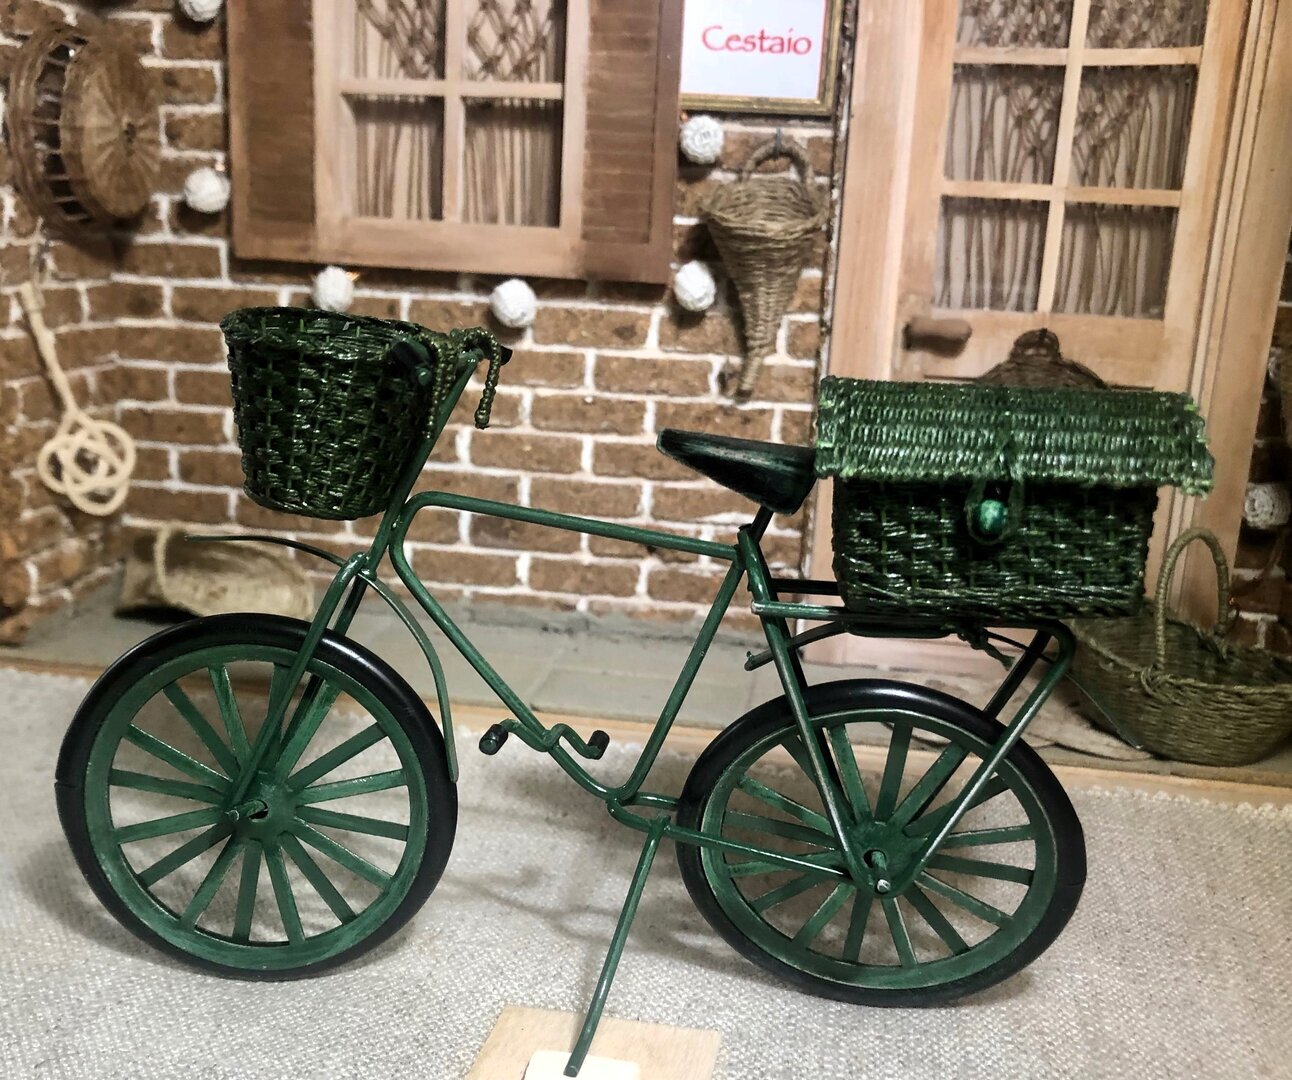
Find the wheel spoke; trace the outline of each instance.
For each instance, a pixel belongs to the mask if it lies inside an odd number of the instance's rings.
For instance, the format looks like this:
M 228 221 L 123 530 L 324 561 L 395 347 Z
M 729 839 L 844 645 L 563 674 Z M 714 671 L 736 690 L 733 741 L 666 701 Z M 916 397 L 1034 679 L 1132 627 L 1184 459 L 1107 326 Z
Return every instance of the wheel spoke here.
M 232 750 L 239 766 L 248 760 L 250 753 L 250 745 L 228 671 L 224 666 L 210 668 L 209 673 L 217 703 Z
M 999 927 L 1006 925 L 1010 920 L 1010 915 L 960 889 L 946 883 L 926 873 L 921 873 L 916 880 L 923 887 L 944 897 L 984 921 Z
M 385 736 L 378 724 L 373 724 L 323 755 L 291 777 L 287 786 L 291 791 L 299 791 L 380 741 Z
M 968 749 L 957 744 L 951 744 L 946 747 L 925 774 L 910 790 L 896 809 L 891 820 L 892 824 L 901 827 L 925 811 L 943 790 L 951 777 L 968 755 Z
M 927 835 L 936 831 L 954 814 L 959 801 L 958 799 L 916 818 L 906 829 L 907 833 L 914 836 Z M 980 806 L 1008 790 L 1008 786 L 1003 779 L 994 776 L 969 803 L 965 813 Z
M 221 822 L 202 834 L 190 840 L 166 856 L 158 860 L 137 874 L 137 879 L 146 887 L 150 887 L 198 857 L 229 835 L 231 827 L 225 823 Z
M 311 806 L 298 807 L 297 815 L 301 820 L 313 824 L 368 835 L 373 835 L 403 841 L 407 840 L 409 829 L 407 825 L 362 816 L 316 808 Z
M 1029 886 L 1035 876 L 1032 869 L 1001 863 L 935 854 L 928 861 L 927 866 L 931 869 L 937 869 L 972 876 L 1008 881 Z
M 729 877 L 744 877 L 800 869 L 797 867 L 760 858 L 752 858 L 735 862 L 728 862 L 724 864 Z M 838 875 L 828 871 L 843 871 L 843 857 L 840 852 L 832 851 L 805 855 L 794 855 L 796 859 L 822 867 L 822 879 Z
M 908 900 L 921 917 L 947 946 L 956 955 L 969 951 L 969 946 L 946 917 L 917 885 L 913 885 L 906 895 Z
M 296 837 L 288 833 L 281 836 L 280 841 L 283 851 L 288 855 L 342 924 L 352 921 L 356 916 L 355 912 L 315 860 L 307 852 Z
M 171 703 L 178 713 L 193 730 L 215 759 L 221 768 L 231 777 L 236 776 L 238 772 L 238 763 L 233 753 L 221 739 L 209 722 L 204 717 L 178 683 L 172 683 L 163 689 L 163 694 Z
M 831 834 L 792 823 L 737 811 L 729 811 L 724 818 L 724 824 L 734 829 L 760 832 L 800 841 L 820 847 L 836 845 L 836 838 Z
M 857 890 L 851 915 L 849 929 L 843 949 L 842 959 L 847 962 L 858 962 L 863 939 L 874 900 L 873 895 Z
M 234 921 L 233 940 L 244 943 L 249 942 L 253 919 L 260 871 L 261 855 L 259 846 L 250 843 L 246 850 L 240 876 L 239 889 Z
M 271 843 L 265 846 L 265 857 L 280 917 L 289 942 L 292 946 L 304 944 L 305 937 L 291 885 L 287 875 L 281 852 L 278 847 Z
M 875 807 L 875 816 L 877 820 L 886 821 L 893 812 L 896 805 L 904 773 L 912 731 L 912 724 L 898 721 L 892 725 L 892 739 L 889 745 L 885 766 Z
M 133 725 L 126 729 L 124 737 L 129 742 L 179 771 L 198 781 L 212 785 L 223 791 L 227 788 L 229 781 L 227 777 L 196 760 L 162 740 Z
M 820 877 L 806 873 L 780 886 L 762 894 L 748 903 L 754 911 L 761 913 L 804 893 L 820 883 Z
M 851 893 L 855 891 L 855 886 L 850 882 L 839 883 L 800 929 L 793 939 L 795 945 L 806 947 L 819 936 L 826 926 L 842 907 Z
M 1005 827 L 974 830 L 951 834 L 942 842 L 940 849 L 991 845 L 1022 841 L 1035 840 L 1035 833 L 1031 825 L 1018 825 Z
M 815 775 L 810 758 L 799 734 L 796 728 L 780 744 L 789 754 L 805 775 L 815 784 Z
M 870 805 L 851 744 L 848 739 L 845 725 L 838 725 L 827 730 L 827 736 L 836 762 L 848 803 L 851 808 L 854 823 L 861 823 L 871 819 L 872 813 Z
M 310 845 L 357 876 L 366 880 L 380 888 L 384 888 L 390 881 L 390 875 L 326 835 L 306 824 L 297 821 L 290 830 L 301 840 Z
M 341 693 L 341 687 L 323 681 L 316 676 L 311 679 L 283 737 L 283 746 L 277 766 L 281 774 L 289 773 L 306 749 Z
M 156 777 L 147 774 L 113 768 L 108 775 L 110 785 L 146 792 L 171 796 L 199 802 L 216 803 L 223 799 L 223 793 L 212 787 L 187 782 Z
M 275 664 L 271 675 L 265 719 L 265 723 L 269 724 L 272 719 L 277 717 L 279 725 L 278 734 L 282 734 L 282 715 L 290 698 L 292 688 L 288 683 L 290 668 L 286 666 Z
M 828 835 L 832 835 L 832 829 L 826 817 L 791 798 L 746 775 L 736 785 L 741 791 Z
M 244 842 L 231 837 L 213 863 L 181 916 L 181 925 L 187 929 L 193 929 L 198 919 L 209 906 L 237 856 L 244 848 Z
M 121 845 L 212 825 L 221 820 L 223 811 L 218 807 L 210 807 L 160 818 L 116 829 L 113 838 Z
M 904 919 L 895 898 L 882 898 L 881 903 L 894 944 L 902 967 L 916 967 L 917 961 Z
M 349 780 L 339 781 L 307 787 L 297 795 L 297 804 L 306 804 L 330 801 L 357 795 L 407 786 L 407 777 L 401 769 L 373 774 Z

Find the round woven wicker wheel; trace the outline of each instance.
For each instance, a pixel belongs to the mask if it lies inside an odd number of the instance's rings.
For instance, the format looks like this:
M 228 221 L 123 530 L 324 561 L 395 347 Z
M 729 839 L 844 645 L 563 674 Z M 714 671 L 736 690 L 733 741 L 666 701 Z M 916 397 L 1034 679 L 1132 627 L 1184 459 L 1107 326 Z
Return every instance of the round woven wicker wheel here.
M 146 207 L 160 167 L 160 126 L 157 95 L 151 78 L 131 51 L 107 30 L 75 27 L 55 22 L 34 32 L 19 50 L 12 74 L 8 122 L 18 184 L 34 211 L 50 225 L 72 232 L 102 231 L 139 214 Z
M 116 40 L 100 33 L 78 54 L 68 72 L 61 129 L 64 158 L 83 202 L 102 220 L 133 218 L 146 208 L 160 168 L 160 127 L 157 102 L 152 81 L 138 59 Z

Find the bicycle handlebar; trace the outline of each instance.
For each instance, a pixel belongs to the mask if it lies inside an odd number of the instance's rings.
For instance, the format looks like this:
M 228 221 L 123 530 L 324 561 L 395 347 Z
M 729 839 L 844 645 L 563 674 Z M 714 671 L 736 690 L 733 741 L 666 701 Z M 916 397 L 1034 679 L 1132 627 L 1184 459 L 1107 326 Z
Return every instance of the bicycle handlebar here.
M 483 328 L 451 331 L 448 337 L 454 345 L 461 346 L 455 351 L 457 362 L 450 373 L 441 367 L 439 355 L 432 356 L 432 348 L 424 341 L 408 338 L 395 342 L 387 351 L 386 356 L 407 369 L 420 387 L 434 386 L 437 400 L 452 384 L 452 375 L 468 369 L 474 370 L 482 361 L 489 360 L 489 368 L 474 419 L 477 427 L 484 430 L 488 425 L 501 369 L 512 357 L 512 351 L 498 343 L 491 333 Z

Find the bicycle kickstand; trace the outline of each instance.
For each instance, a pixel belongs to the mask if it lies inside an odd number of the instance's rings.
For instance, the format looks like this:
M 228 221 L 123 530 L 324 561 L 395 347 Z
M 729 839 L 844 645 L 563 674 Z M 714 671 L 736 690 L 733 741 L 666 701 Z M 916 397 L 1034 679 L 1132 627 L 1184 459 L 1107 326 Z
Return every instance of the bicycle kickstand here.
M 645 842 L 584 1022 L 564 1071 L 567 1077 L 577 1077 L 585 1061 L 602 1015 L 611 984 L 615 975 L 656 854 L 668 823 L 667 817 L 662 816 L 653 820 Z

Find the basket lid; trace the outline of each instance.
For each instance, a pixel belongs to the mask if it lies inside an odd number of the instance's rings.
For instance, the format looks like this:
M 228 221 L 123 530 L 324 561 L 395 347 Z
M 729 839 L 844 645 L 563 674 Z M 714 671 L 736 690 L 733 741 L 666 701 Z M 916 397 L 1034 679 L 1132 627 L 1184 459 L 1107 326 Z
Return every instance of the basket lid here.
M 975 384 L 884 382 L 828 377 L 821 382 L 816 461 L 817 476 L 890 482 L 1031 479 L 1125 488 L 1175 486 L 1190 494 L 1204 494 L 1211 486 L 1213 460 L 1207 448 L 1203 418 L 1188 395 L 1138 390 L 1115 390 L 1062 387 L 1032 388 Z

